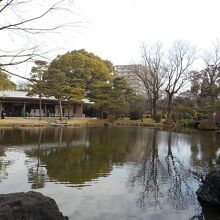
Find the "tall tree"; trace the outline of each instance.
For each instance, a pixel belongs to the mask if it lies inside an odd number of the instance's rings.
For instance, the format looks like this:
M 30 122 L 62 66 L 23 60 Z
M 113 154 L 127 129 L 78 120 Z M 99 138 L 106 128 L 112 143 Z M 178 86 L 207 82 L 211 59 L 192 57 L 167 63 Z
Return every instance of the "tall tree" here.
M 127 82 L 124 77 L 117 77 L 106 83 L 100 83 L 93 87 L 90 98 L 94 102 L 94 106 L 100 113 L 101 118 L 103 118 L 105 112 L 107 116 L 108 115 L 111 114 L 117 116 L 124 116 L 128 113 L 129 107 L 129 103 L 131 99 L 133 96 L 133 90 L 128 86 Z
M 46 61 L 38 60 L 34 62 L 36 66 L 32 67 L 31 74 L 31 80 L 32 82 L 29 87 L 30 87 L 29 93 L 27 94 L 31 95 L 35 95 L 35 94 L 39 95 L 39 120 L 42 120 L 42 96 L 45 92 L 46 90 L 46 86 L 45 82 L 44 77 L 45 74 L 48 69 L 48 65 Z
M 153 117 L 156 117 L 155 116 L 157 112 L 157 101 L 159 98 L 160 92 L 165 82 L 165 76 L 164 72 L 163 59 L 162 44 L 158 42 L 153 45 L 149 47 L 148 45 L 143 44 L 141 48 L 142 50 L 142 65 L 138 65 L 136 66 L 136 70 L 135 72 L 139 79 L 140 79 L 144 86 L 151 104 Z
M 112 80 L 112 94 L 108 94 L 111 96 L 112 96 L 113 102 L 112 108 L 111 112 L 117 116 L 124 116 L 128 113 L 129 109 L 129 104 L 133 97 L 134 97 L 134 93 L 133 89 L 130 88 L 125 78 L 123 77 L 117 77 Z
M 83 50 L 76 50 L 72 51 L 60 56 L 53 60 L 50 66 L 50 68 L 56 69 L 60 69 L 62 71 L 69 77 L 74 81 L 74 83 L 78 82 L 78 86 L 79 85 L 85 89 L 87 97 L 92 89 L 97 83 L 106 82 L 111 79 L 111 74 L 114 70 L 113 66 L 110 61 L 103 60 L 99 57 L 82 49 Z
M 203 58 L 205 65 L 205 67 L 201 72 L 203 76 L 204 80 L 203 87 L 203 91 L 206 91 L 206 94 L 210 96 L 212 101 L 214 102 L 217 96 L 219 91 L 218 88 L 220 85 L 220 45 L 219 41 L 216 41 L 213 45 L 213 46 L 210 50 L 205 52 Z
M 105 114 L 107 115 L 110 111 L 114 101 L 112 96 L 109 95 L 112 94 L 112 85 L 108 84 L 110 83 L 101 82 L 95 86 L 93 86 L 93 89 L 91 93 L 90 91 L 90 98 L 94 103 L 93 107 L 97 109 L 99 113 L 101 118 L 103 119 Z
M 183 41 L 175 41 L 168 54 L 168 59 L 166 67 L 166 86 L 165 90 L 167 94 L 168 100 L 167 111 L 167 115 L 168 119 L 170 117 L 172 101 L 175 94 L 177 94 L 180 90 L 186 83 L 190 81 L 192 72 L 191 73 L 190 69 L 193 63 L 195 54 L 195 49 L 191 46 L 189 42 Z
M 76 98 L 78 101 L 84 96 L 91 99 L 96 99 L 97 103 L 96 105 L 103 113 L 108 108 L 109 104 L 108 93 L 111 89 L 109 82 L 111 80 L 112 74 L 114 70 L 113 66 L 110 61 L 103 60 L 99 57 L 92 53 L 89 53 L 83 49 L 81 50 L 75 50 L 59 56 L 51 62 L 49 69 L 54 69 L 59 71 L 63 73 L 69 80 L 69 87 L 65 89 L 71 91 L 71 96 L 69 92 L 65 95 L 68 95 L 67 99 L 71 100 L 73 95 L 75 100 Z M 73 94 L 78 93 L 77 97 Z M 99 100 L 96 98 L 99 97 Z
M 58 101 L 59 107 L 60 121 L 63 121 L 62 101 L 66 99 L 66 91 L 68 87 L 69 89 L 69 79 L 65 74 L 65 73 L 58 69 L 49 69 L 49 70 L 45 72 L 44 79 L 47 86 L 46 88 L 48 88 L 43 92 L 47 95 L 50 96 L 54 96 Z

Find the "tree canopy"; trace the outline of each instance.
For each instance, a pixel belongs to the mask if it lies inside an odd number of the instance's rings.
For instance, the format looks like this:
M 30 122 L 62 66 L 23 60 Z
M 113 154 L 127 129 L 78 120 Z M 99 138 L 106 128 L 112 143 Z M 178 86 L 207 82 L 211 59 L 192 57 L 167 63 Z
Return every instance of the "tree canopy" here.
M 86 90 L 87 94 L 89 93 L 89 90 L 93 88 L 97 83 L 110 80 L 111 76 L 111 74 L 114 70 L 113 65 L 110 61 L 103 60 L 99 57 L 95 55 L 92 53 L 90 53 L 83 49 L 79 50 L 75 50 L 71 52 L 67 52 L 66 54 L 58 56 L 57 58 L 53 60 L 50 66 L 50 69 L 58 69 L 65 73 L 67 77 L 69 77 L 74 84 L 77 83 Z
M 1 81 L 0 86 L 0 91 L 11 89 L 15 89 L 16 88 L 16 84 L 11 81 L 7 73 L 6 73 L 2 71 L 0 71 L 0 83 Z

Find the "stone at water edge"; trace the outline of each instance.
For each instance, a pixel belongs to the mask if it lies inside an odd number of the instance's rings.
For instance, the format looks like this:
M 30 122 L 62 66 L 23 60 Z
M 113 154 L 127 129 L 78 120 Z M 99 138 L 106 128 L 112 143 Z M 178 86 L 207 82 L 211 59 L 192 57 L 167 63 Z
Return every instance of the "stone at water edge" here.
M 198 197 L 204 202 L 209 204 L 212 205 L 219 206 L 220 208 L 220 167 L 218 167 L 207 174 L 203 183 L 199 188 L 197 192 Z
M 62 213 L 60 212 L 56 203 L 54 199 L 45 196 L 40 193 L 32 191 L 25 193 L 22 192 L 20 193 L 0 194 L 0 220 L 68 220 L 68 217 L 64 217 Z

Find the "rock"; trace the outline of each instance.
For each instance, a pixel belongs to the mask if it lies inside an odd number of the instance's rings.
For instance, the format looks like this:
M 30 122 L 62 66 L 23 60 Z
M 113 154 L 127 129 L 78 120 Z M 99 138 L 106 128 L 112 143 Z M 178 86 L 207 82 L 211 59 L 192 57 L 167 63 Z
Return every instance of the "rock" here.
M 0 220 L 68 220 L 68 217 L 64 217 L 61 212 L 60 212 L 56 203 L 52 198 L 44 196 L 40 193 L 32 191 L 26 193 L 20 192 L 22 193 L 0 194 Z
M 207 174 L 203 183 L 200 187 L 197 192 L 197 194 L 200 200 L 211 205 L 220 206 L 220 168 L 216 168 L 216 169 Z
M 220 220 L 219 208 L 217 207 L 213 207 L 205 205 L 207 204 L 201 203 L 200 203 L 202 208 L 202 212 L 199 214 L 189 219 L 192 220 Z
M 200 122 L 198 126 L 198 129 L 203 130 L 217 130 L 218 129 L 215 122 L 211 120 L 204 120 L 200 121 Z

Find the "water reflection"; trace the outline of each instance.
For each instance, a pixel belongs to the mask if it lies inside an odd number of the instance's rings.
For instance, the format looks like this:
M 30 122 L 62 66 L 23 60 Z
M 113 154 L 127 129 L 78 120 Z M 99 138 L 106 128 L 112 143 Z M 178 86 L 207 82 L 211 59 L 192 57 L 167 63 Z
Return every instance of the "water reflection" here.
M 140 192 L 139 197 L 137 201 L 138 205 L 145 208 L 152 208 L 155 210 L 160 208 L 162 202 L 167 202 L 173 208 L 178 210 L 187 209 L 192 202 L 195 197 L 195 194 L 193 190 L 190 186 L 190 171 L 185 168 L 180 159 L 173 154 L 172 148 L 175 142 L 178 142 L 178 136 L 170 132 L 168 133 L 164 133 L 163 138 L 166 138 L 167 148 L 167 154 L 159 152 L 158 141 L 159 143 L 161 132 L 156 130 L 152 130 L 146 138 L 148 140 L 144 148 L 145 153 L 139 166 L 139 169 L 132 172 L 129 179 L 130 187 L 136 187 L 140 188 Z
M 41 167 L 40 158 L 41 143 L 42 137 L 42 129 L 39 129 L 38 147 L 37 148 L 35 157 L 37 157 L 37 162 L 33 165 L 30 166 L 28 170 L 28 182 L 32 184 L 31 187 L 33 189 L 43 188 L 45 184 L 46 178 L 46 171 L 44 167 L 42 165 Z
M 191 153 L 192 151 L 191 159 L 192 165 L 196 172 L 203 174 L 207 172 L 215 166 L 218 161 L 218 157 L 217 152 L 220 147 L 220 136 L 214 132 L 208 132 L 203 131 L 195 133 L 192 137 L 191 142 Z
M 68 205 L 64 198 L 70 196 L 70 199 L 77 195 L 82 204 L 75 206 L 81 209 L 87 209 L 92 212 L 87 215 L 79 217 L 79 219 L 94 219 L 103 219 L 104 213 L 110 215 L 104 219 L 134 219 L 141 215 L 140 219 L 178 219 L 197 219 L 214 220 L 212 213 L 198 204 L 195 192 L 199 183 L 199 177 L 218 163 L 219 155 L 220 140 L 214 132 L 194 132 L 190 134 L 173 133 L 146 128 L 40 128 L 27 129 L 0 129 L 0 181 L 8 179 L 5 183 L 0 182 L 1 192 L 8 192 L 10 182 L 14 181 L 13 187 L 17 187 L 16 190 L 29 190 L 29 188 L 54 194 L 64 210 Z M 52 183 L 62 187 L 62 197 L 57 191 Z M 104 199 L 103 210 L 99 209 L 101 198 Z M 78 196 L 76 190 L 81 189 L 84 193 Z M 113 208 L 118 211 L 117 215 L 111 215 Z M 117 198 L 123 198 L 123 205 Z M 116 204 L 120 205 L 120 209 L 116 209 Z M 73 210 L 70 216 L 74 219 Z M 96 216 L 97 211 L 100 215 Z M 116 218 L 113 216 L 121 216 Z
M 0 183 L 3 179 L 7 178 L 8 175 L 7 171 L 7 167 L 9 167 L 12 162 L 12 161 L 5 159 L 5 151 L 4 147 L 0 146 Z
M 47 175 L 50 179 L 50 181 L 56 181 L 65 183 L 70 185 L 71 184 L 79 186 L 88 185 L 90 181 L 95 180 L 100 177 L 109 175 L 112 169 L 114 163 L 122 163 L 126 158 L 126 156 L 130 150 L 134 145 L 134 132 L 132 132 L 130 136 L 127 136 L 126 132 L 122 133 L 118 133 L 117 131 L 106 129 L 99 129 L 99 138 L 97 138 L 97 129 L 95 132 L 91 129 L 88 133 L 84 134 L 84 130 L 80 129 L 77 131 L 79 132 L 77 136 L 81 133 L 82 140 L 86 140 L 83 146 L 71 145 L 74 141 L 67 134 L 72 135 L 68 133 L 68 129 L 60 128 L 58 134 L 57 147 L 41 147 L 42 143 L 42 136 L 44 136 L 44 131 L 40 128 L 38 135 L 39 135 L 38 142 L 38 148 L 33 148 L 25 150 L 25 152 L 28 156 L 37 158 L 37 164 L 29 169 L 29 181 L 33 182 L 33 188 L 40 188 L 44 186 L 45 176 L 44 167 L 47 171 Z M 89 147 L 85 144 L 89 140 Z M 66 134 L 64 139 L 64 132 Z M 40 168 L 44 168 L 41 171 Z M 65 140 L 66 144 L 63 143 Z

